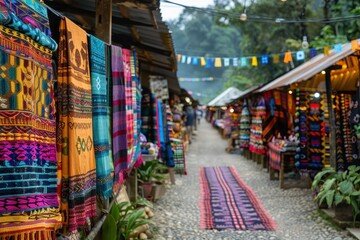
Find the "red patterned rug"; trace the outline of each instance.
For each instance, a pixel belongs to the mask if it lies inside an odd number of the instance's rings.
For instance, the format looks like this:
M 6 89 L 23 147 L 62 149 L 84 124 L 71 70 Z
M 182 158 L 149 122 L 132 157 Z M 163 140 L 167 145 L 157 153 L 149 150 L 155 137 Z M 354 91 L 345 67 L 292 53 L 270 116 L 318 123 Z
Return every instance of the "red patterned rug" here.
M 205 167 L 200 170 L 200 181 L 201 193 L 200 204 L 201 218 L 200 227 L 204 229 L 216 229 L 220 230 L 225 229 L 250 230 L 275 230 L 276 224 L 268 214 L 257 197 L 250 187 L 246 185 L 244 181 L 240 177 L 234 167 Z

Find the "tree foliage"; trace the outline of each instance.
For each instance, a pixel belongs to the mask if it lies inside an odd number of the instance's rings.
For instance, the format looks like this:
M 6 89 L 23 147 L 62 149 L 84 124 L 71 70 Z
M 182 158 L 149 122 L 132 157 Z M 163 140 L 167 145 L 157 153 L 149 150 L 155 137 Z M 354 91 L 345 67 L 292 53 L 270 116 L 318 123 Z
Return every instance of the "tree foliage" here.
M 265 53 L 271 54 L 284 52 L 288 50 L 295 51 L 301 49 L 302 36 L 307 36 L 311 47 L 322 47 L 338 43 L 342 43 L 360 37 L 360 20 L 356 19 L 350 21 L 327 24 L 321 23 L 297 23 L 285 24 L 250 21 L 240 21 L 236 16 L 245 11 L 248 16 L 260 16 L 272 18 L 299 19 L 338 17 L 360 14 L 360 1 L 356 0 L 293 0 L 284 2 L 277 0 L 258 0 L 254 1 L 226 0 L 214 0 L 213 10 L 218 13 L 208 14 L 186 9 L 178 20 L 170 23 L 177 52 L 189 55 L 214 57 L 215 56 L 233 56 L 237 57 L 246 56 L 260 56 Z M 186 84 L 188 88 L 206 91 L 208 95 L 207 101 L 226 87 L 235 86 L 243 89 L 251 86 L 270 81 L 302 63 L 295 61 L 293 67 L 282 63 L 261 65 L 257 67 L 225 68 L 218 69 L 214 68 L 207 69 L 198 66 L 179 64 L 179 77 L 207 77 L 212 76 L 226 83 L 221 87 L 217 84 L 215 89 L 210 89 L 206 87 L 208 83 L 191 83 Z

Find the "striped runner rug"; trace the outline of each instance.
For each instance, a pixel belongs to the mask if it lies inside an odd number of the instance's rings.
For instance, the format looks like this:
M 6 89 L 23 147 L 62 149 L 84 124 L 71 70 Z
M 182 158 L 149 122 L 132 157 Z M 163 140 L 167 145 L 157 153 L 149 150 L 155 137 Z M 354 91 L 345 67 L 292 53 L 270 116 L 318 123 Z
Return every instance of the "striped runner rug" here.
M 221 230 L 226 229 L 249 230 L 274 230 L 276 224 L 268 214 L 250 187 L 246 185 L 244 181 L 240 177 L 234 167 L 203 167 L 200 171 L 200 178 L 201 196 L 199 205 L 200 205 L 201 216 L 200 227 L 203 229 L 216 229 Z

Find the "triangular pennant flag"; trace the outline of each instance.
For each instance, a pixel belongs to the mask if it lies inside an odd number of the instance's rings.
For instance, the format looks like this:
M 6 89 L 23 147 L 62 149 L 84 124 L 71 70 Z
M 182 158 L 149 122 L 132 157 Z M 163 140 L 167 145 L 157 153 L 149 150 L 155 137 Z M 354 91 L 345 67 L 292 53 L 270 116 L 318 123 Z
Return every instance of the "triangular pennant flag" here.
M 217 67 L 217 68 L 222 67 L 222 63 L 221 58 L 215 58 L 215 62 L 214 66 Z
M 261 62 L 264 66 L 265 65 L 269 63 L 269 59 L 268 55 L 263 55 L 261 58 Z
M 292 55 L 291 51 L 287 51 L 285 54 L 284 59 L 284 63 L 289 63 L 293 61 L 292 56 Z
M 224 66 L 226 67 L 230 65 L 230 59 L 228 58 L 224 58 Z
M 317 54 L 317 49 L 315 48 L 311 48 L 309 53 L 309 57 L 312 58 L 316 56 Z
M 192 60 L 192 64 L 194 65 L 198 65 L 199 64 L 198 57 L 193 57 Z
M 252 59 L 251 65 L 255 67 L 258 66 L 258 61 L 256 56 L 253 56 Z
M 188 56 L 187 59 L 187 64 L 190 64 L 192 61 L 192 57 Z
M 200 60 L 200 64 L 201 66 L 205 66 L 206 64 L 205 58 L 203 57 L 201 57 Z
M 323 50 L 324 55 L 329 55 L 330 53 L 330 47 L 329 46 L 325 46 Z
M 177 54 L 177 62 L 180 62 L 181 60 L 182 55 L 181 54 Z
M 280 55 L 278 54 L 274 54 L 273 57 L 273 63 L 276 64 L 280 62 Z
M 358 39 L 356 40 L 352 40 L 351 43 L 351 47 L 353 51 L 359 50 L 360 48 L 359 40 Z
M 181 63 L 185 63 L 186 61 L 186 56 L 184 55 L 182 55 L 181 59 Z
M 296 57 L 297 61 L 300 61 L 305 59 L 305 52 L 303 51 L 299 51 L 296 53 Z
M 342 44 L 337 44 L 335 45 L 334 46 L 334 50 L 337 54 L 338 53 L 342 51 Z
M 241 60 L 241 66 L 244 66 L 242 67 L 247 66 L 248 62 L 247 64 L 247 58 L 246 57 L 242 57 Z
M 233 66 L 238 66 L 238 58 L 233 58 Z

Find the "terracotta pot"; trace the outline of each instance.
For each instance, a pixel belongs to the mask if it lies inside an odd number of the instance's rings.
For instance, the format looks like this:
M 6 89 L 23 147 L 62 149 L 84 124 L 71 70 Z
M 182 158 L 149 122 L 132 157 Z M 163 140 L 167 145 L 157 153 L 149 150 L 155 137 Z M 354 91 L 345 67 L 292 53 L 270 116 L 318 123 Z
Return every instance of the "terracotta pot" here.
M 348 204 L 342 203 L 334 207 L 335 212 L 335 216 L 338 220 L 345 221 L 353 221 L 353 213 L 352 206 Z
M 146 198 L 151 195 L 153 186 L 153 183 L 151 182 L 143 182 L 145 183 L 141 183 L 141 187 L 143 188 L 143 192 L 144 196 L 142 197 Z

